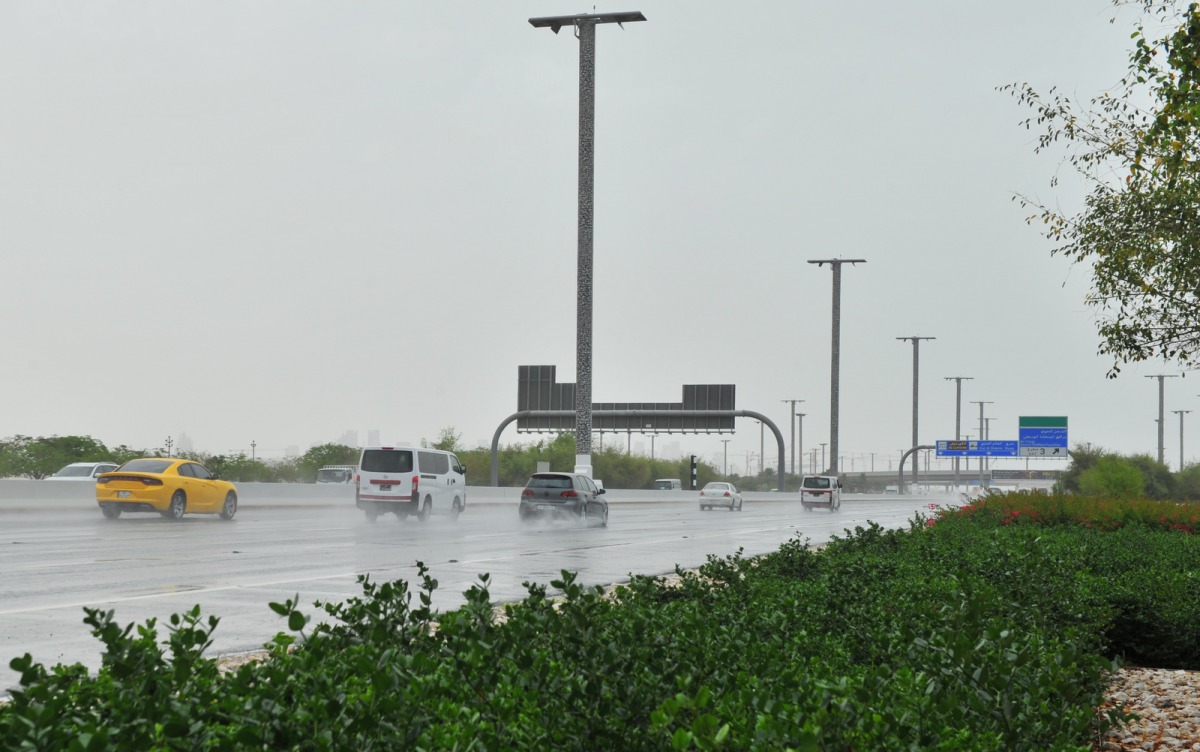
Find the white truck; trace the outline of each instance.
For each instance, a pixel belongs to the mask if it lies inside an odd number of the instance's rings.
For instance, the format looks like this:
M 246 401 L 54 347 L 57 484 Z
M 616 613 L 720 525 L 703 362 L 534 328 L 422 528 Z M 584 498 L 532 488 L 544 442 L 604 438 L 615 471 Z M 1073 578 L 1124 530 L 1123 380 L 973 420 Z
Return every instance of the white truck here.
M 843 485 L 839 476 L 805 475 L 802 480 L 800 489 L 801 493 L 801 502 L 806 511 L 810 511 L 815 507 L 823 507 L 832 511 L 840 508 L 841 492 Z

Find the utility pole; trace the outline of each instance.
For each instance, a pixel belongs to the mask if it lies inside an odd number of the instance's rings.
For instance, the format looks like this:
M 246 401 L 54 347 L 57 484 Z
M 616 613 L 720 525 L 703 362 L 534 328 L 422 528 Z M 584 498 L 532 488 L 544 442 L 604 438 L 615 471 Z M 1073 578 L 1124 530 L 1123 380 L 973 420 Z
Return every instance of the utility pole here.
M 1160 375 L 1147 375 L 1146 378 L 1154 378 L 1158 379 L 1159 392 L 1158 413 L 1158 453 L 1157 457 L 1160 464 L 1164 464 L 1164 382 L 1165 378 L 1179 377 L 1175 375 L 1158 374 Z
M 866 263 L 866 259 L 816 259 L 807 262 L 821 266 L 829 264 L 833 272 L 832 285 L 832 318 L 831 373 L 830 450 L 830 465 L 827 469 L 829 475 L 838 475 L 837 463 L 839 440 L 838 432 L 839 418 L 840 346 L 841 272 L 841 266 L 845 263 L 853 264 Z M 822 472 L 827 470 L 823 467 Z
M 800 471 L 800 475 L 804 475 L 804 467 L 803 469 L 804 460 L 802 446 L 803 448 L 803 419 L 806 414 L 804 413 L 796 413 L 795 416 L 797 418 L 798 426 L 797 451 L 798 451 L 801 465 Z
M 594 174 L 595 74 L 595 28 L 598 24 L 619 23 L 646 21 L 643 13 L 631 12 L 531 18 L 528 22 L 535 28 L 549 27 L 556 35 L 562 27 L 573 27 L 579 42 L 579 130 L 578 153 L 577 260 L 577 344 L 575 404 L 576 412 L 576 472 L 592 476 L 591 436 L 592 432 L 592 318 Z
M 1179 471 L 1181 472 L 1184 468 L 1184 414 L 1192 412 L 1189 410 L 1176 410 L 1171 412 L 1173 412 L 1179 415 L 1180 436 L 1179 445 Z
M 168 457 L 172 456 L 171 455 L 171 451 L 173 443 L 172 436 L 168 435 L 165 442 L 166 444 L 166 448 Z
M 732 440 L 728 439 L 724 439 L 726 440 L 721 440 L 724 446 L 723 462 L 724 470 L 723 475 L 728 478 L 728 443 Z
M 962 381 L 967 380 L 973 380 L 973 377 L 956 376 L 954 377 L 944 377 L 945 380 L 955 380 L 956 386 L 955 440 L 960 440 L 961 436 L 961 399 Z M 960 457 L 954 457 L 955 486 L 957 488 L 960 484 Z
M 823 474 L 826 472 L 827 465 L 826 464 L 826 458 L 825 449 L 828 444 L 826 443 L 820 443 L 821 451 L 821 467 L 819 472 Z
M 980 441 L 985 440 L 986 434 L 986 425 L 984 415 L 984 405 L 994 403 L 991 401 L 971 401 L 971 404 L 979 404 L 979 432 L 978 436 Z M 981 455 L 979 458 L 979 476 L 980 486 L 983 487 L 984 465 L 985 458 Z
M 251 442 L 252 452 L 252 460 L 253 462 L 256 458 L 255 449 L 256 451 L 256 441 L 252 440 Z
M 759 464 L 759 475 L 763 474 L 764 436 L 764 425 L 762 421 L 759 421 L 760 425 L 760 441 Z
M 912 412 L 912 447 L 919 447 L 918 430 L 918 406 L 919 384 L 919 343 L 923 340 L 932 340 L 936 337 L 907 336 L 909 337 L 896 337 L 897 340 L 912 342 L 913 350 Z M 918 481 L 918 464 L 914 456 L 913 471 L 913 481 L 915 485 Z
M 792 423 L 791 436 L 791 448 L 790 459 L 791 465 L 790 472 L 796 475 L 796 440 L 795 425 L 793 421 L 788 421 Z M 796 404 L 806 401 L 802 399 L 785 399 L 780 401 L 790 404 L 789 414 L 795 415 L 795 410 Z

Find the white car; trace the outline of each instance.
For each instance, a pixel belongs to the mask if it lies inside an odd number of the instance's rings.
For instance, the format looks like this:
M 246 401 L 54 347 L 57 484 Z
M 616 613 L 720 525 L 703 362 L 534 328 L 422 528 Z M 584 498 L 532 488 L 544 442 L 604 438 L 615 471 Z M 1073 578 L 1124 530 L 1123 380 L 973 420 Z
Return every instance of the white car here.
M 95 482 L 98 475 L 118 469 L 118 464 L 110 462 L 79 462 L 69 464 L 47 478 L 49 480 L 86 481 Z
M 743 497 L 733 484 L 726 482 L 710 482 L 701 489 L 699 497 L 699 505 L 701 510 L 710 510 L 715 507 L 727 508 L 731 511 L 742 511 Z

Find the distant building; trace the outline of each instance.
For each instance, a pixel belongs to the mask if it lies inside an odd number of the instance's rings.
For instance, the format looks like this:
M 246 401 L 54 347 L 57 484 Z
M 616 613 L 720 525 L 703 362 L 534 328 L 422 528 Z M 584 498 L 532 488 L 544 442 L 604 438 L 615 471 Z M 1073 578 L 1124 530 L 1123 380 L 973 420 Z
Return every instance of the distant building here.
M 380 431 L 377 429 L 369 429 L 367 433 L 367 446 L 381 446 L 380 435 Z
M 336 442 L 345 446 L 358 447 L 358 432 L 352 429 L 347 429 Z
M 175 447 L 179 452 L 192 453 L 194 450 L 193 442 L 187 434 L 181 431 L 175 443 Z

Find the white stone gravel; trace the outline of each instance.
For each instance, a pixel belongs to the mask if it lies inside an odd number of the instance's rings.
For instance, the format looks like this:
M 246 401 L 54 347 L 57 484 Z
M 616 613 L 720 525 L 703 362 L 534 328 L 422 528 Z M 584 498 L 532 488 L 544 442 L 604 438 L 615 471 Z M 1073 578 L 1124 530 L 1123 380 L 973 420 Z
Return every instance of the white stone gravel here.
M 1116 672 L 1106 694 L 1106 701 L 1100 710 L 1119 709 L 1139 716 L 1126 726 L 1110 730 L 1104 739 L 1098 741 L 1093 750 L 1100 752 L 1156 752 L 1160 751 L 1183 752 L 1200 752 L 1200 671 L 1126 667 Z

